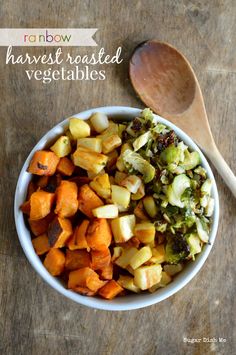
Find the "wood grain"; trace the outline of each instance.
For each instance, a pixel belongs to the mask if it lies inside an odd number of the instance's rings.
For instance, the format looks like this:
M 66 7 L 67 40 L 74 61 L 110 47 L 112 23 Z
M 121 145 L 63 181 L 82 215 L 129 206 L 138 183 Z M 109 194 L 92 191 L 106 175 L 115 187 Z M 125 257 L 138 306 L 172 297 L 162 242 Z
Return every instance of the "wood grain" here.
M 13 200 L 16 181 L 23 162 L 35 143 L 50 128 L 65 117 L 91 107 L 111 105 L 143 106 L 134 94 L 128 79 L 128 60 L 135 45 L 149 38 L 157 38 L 171 43 L 184 53 L 194 67 L 202 88 L 210 123 L 217 145 L 232 169 L 236 173 L 235 145 L 236 127 L 235 113 L 236 81 L 236 21 L 236 4 L 234 0 L 194 1 L 152 0 L 142 1 L 126 0 L 74 1 L 16 1 L 0 1 L 0 22 L 2 27 L 98 27 L 97 42 L 112 54 L 118 46 L 122 44 L 124 61 L 121 65 L 107 67 L 107 80 L 96 82 L 54 82 L 50 84 L 27 80 L 22 67 L 5 65 L 5 48 L 0 48 L 0 91 L 1 95 L 0 116 L 1 121 L 0 138 L 1 145 L 0 156 L 0 209 L 1 213 L 0 256 L 0 354 L 32 355 L 51 354 L 60 355 L 87 354 L 92 355 L 151 354 L 223 354 L 232 355 L 236 353 L 235 339 L 236 289 L 234 278 L 236 270 L 235 261 L 236 237 L 235 219 L 236 211 L 236 202 L 216 172 L 221 204 L 221 215 L 218 235 L 212 252 L 203 268 L 189 285 L 172 297 L 161 303 L 142 310 L 114 313 L 89 309 L 78 305 L 64 298 L 44 283 L 28 263 L 19 244 L 14 225 L 13 212 Z M 226 343 L 207 343 L 187 344 L 182 341 L 184 336 L 189 338 L 226 337 Z M 73 48 L 71 52 L 91 53 L 94 49 L 83 49 Z M 47 53 L 49 49 L 35 48 L 31 53 Z M 20 55 L 22 48 L 15 48 Z

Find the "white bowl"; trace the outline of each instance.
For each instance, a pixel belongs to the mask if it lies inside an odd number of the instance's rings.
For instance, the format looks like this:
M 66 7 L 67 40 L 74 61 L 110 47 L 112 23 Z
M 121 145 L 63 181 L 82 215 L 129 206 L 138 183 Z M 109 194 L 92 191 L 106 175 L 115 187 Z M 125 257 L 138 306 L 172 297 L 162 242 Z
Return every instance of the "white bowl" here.
M 191 149 L 199 152 L 202 160 L 202 165 L 206 170 L 209 178 L 213 179 L 213 184 L 212 195 L 215 200 L 215 207 L 209 241 L 211 243 L 205 245 L 203 249 L 194 262 L 189 262 L 185 267 L 181 273 L 177 275 L 171 283 L 164 288 L 158 290 L 154 293 L 146 293 L 130 295 L 109 300 L 93 297 L 86 297 L 66 289 L 60 281 L 51 275 L 44 267 L 40 259 L 35 252 L 31 242 L 31 235 L 25 223 L 23 215 L 20 209 L 21 204 L 25 201 L 27 191 L 27 187 L 32 177 L 27 171 L 27 169 L 35 151 L 42 149 L 51 141 L 63 132 L 68 124 L 68 118 L 57 125 L 44 135 L 33 149 L 26 160 L 20 173 L 16 189 L 15 196 L 14 210 L 16 227 L 20 242 L 26 256 L 33 267 L 38 273 L 49 285 L 68 298 L 80 304 L 99 309 L 116 311 L 137 309 L 155 304 L 171 296 L 185 286 L 197 273 L 201 268 L 206 260 L 212 248 L 217 232 L 219 216 L 219 203 L 217 187 L 215 181 L 212 171 L 206 159 L 198 147 L 190 137 L 172 123 L 163 118 L 156 116 L 160 122 L 172 128 L 176 133 Z M 87 120 L 93 112 L 102 112 L 113 118 L 131 119 L 139 115 L 142 110 L 134 108 L 116 106 L 104 107 L 91 109 L 72 116 Z

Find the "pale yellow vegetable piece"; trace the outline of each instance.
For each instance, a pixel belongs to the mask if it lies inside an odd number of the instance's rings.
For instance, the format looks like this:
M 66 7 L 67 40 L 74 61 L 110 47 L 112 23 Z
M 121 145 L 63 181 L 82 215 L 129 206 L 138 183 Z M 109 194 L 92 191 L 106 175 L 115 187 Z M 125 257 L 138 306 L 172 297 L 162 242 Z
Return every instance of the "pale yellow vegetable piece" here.
M 132 257 L 130 261 L 130 265 L 134 270 L 136 269 L 149 260 L 152 256 L 152 252 L 150 247 L 149 246 L 145 246 L 143 247 L 137 251 L 137 253 Z
M 113 204 L 108 204 L 110 205 L 106 205 L 98 207 L 92 210 L 93 215 L 98 218 L 102 218 L 111 219 L 116 218 L 118 217 L 119 211 L 117 205 Z
M 112 219 L 111 226 L 114 238 L 116 243 L 122 243 L 127 241 L 134 235 L 135 219 L 135 215 L 124 215 L 126 216 L 119 217 L 113 220 Z
M 132 275 L 134 275 L 134 271 L 132 267 L 129 265 L 126 267 L 126 270 Z
M 162 271 L 162 274 L 160 282 L 148 289 L 151 293 L 155 292 L 158 288 L 162 288 L 164 287 L 172 281 L 172 279 L 170 275 L 164 271 Z
M 98 175 L 90 182 L 90 187 L 101 197 L 105 199 L 106 199 L 110 198 L 111 194 L 111 187 L 109 178 L 108 174 L 104 173 L 106 174 Z
M 122 275 L 120 275 L 118 280 L 117 282 L 124 288 L 133 292 L 138 293 L 141 291 L 138 287 L 134 285 L 134 278 L 130 276 Z
M 141 185 L 139 187 L 137 192 L 136 193 L 131 195 L 131 199 L 134 200 L 139 200 L 145 196 L 145 190 L 144 185 L 142 182 Z
M 74 139 L 83 138 L 90 136 L 90 127 L 88 123 L 81 119 L 72 117 L 69 121 L 69 129 Z
M 157 264 L 159 265 L 143 266 L 142 266 L 138 268 L 134 271 L 134 284 L 142 290 L 145 290 L 150 288 L 154 285 L 161 281 L 162 273 L 162 269 L 161 265 Z
M 142 181 L 139 176 L 134 175 L 130 175 L 126 177 L 119 182 L 120 185 L 126 187 L 131 193 L 136 194 L 142 183 Z
M 121 256 L 123 249 L 123 248 L 119 246 L 115 246 L 113 249 L 113 254 L 111 260 L 114 262 L 117 258 Z
M 77 147 L 85 147 L 93 151 L 100 153 L 102 152 L 102 140 L 99 138 L 80 138 L 78 139 L 77 140 Z
M 97 133 L 101 133 L 102 132 L 109 127 L 109 121 L 107 115 L 101 112 L 95 112 L 90 118 L 91 123 L 93 127 Z
M 160 264 L 161 263 L 165 262 L 165 249 L 164 244 L 160 244 L 160 245 L 155 246 L 157 247 L 152 248 L 152 256 L 150 260 L 151 262 Z
M 64 135 L 57 139 L 57 141 L 49 148 L 60 158 L 67 156 L 71 151 L 71 145 L 69 137 Z
M 143 201 L 143 204 L 146 211 L 151 218 L 154 218 L 157 214 L 158 210 L 154 199 L 152 196 L 145 196 L 142 201 Z
M 91 151 L 90 149 L 83 147 L 78 147 L 76 151 L 73 153 L 72 158 L 75 165 L 92 172 L 98 174 L 105 166 L 107 162 L 107 156 L 103 154 Z
M 112 185 L 111 188 L 111 196 L 112 202 L 116 204 L 125 208 L 127 208 L 130 202 L 130 193 L 126 188 L 116 185 Z
M 135 225 L 134 234 L 141 242 L 145 244 L 149 244 L 153 242 L 155 238 L 155 234 L 156 232 L 154 224 L 150 222 L 143 222 Z
M 108 138 L 103 139 L 102 144 L 102 150 L 104 154 L 110 153 L 112 151 L 116 148 L 120 146 L 122 143 L 122 141 L 118 134 L 113 134 L 107 137 Z
M 134 247 L 130 247 L 132 248 L 124 249 L 122 252 L 121 256 L 115 260 L 115 264 L 123 268 L 127 268 L 133 255 L 135 255 L 137 253 L 138 249 Z

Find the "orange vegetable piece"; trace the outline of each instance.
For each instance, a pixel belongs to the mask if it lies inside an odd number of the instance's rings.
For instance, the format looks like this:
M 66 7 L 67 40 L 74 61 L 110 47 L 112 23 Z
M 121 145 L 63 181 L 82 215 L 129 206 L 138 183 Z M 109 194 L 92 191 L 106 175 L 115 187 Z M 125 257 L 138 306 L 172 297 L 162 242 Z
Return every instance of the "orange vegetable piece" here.
M 104 281 L 100 280 L 98 275 L 95 271 L 88 267 L 85 267 L 74 271 L 69 272 L 68 288 L 71 289 L 76 289 L 76 287 L 78 292 L 78 287 L 88 288 L 90 290 L 94 292 L 97 292 L 99 288 L 100 288 L 104 285 Z
M 93 296 L 97 293 L 95 292 L 90 290 L 86 287 L 82 287 L 78 286 L 78 287 L 73 288 L 73 292 L 74 291 L 82 295 L 89 296 Z
M 64 253 L 60 250 L 55 248 L 51 249 L 50 250 L 45 257 L 44 264 L 45 268 L 48 270 L 51 275 L 56 276 L 60 275 L 64 269 L 65 263 L 65 257 Z
M 110 280 L 112 281 L 108 281 L 103 287 L 99 289 L 98 294 L 104 298 L 107 299 L 112 299 L 116 296 L 121 292 L 123 291 L 123 288 L 114 280 Z
M 110 244 L 112 239 L 112 235 L 110 227 L 106 219 L 102 218 L 98 219 L 94 219 L 91 223 L 88 228 L 87 235 L 87 242 L 89 247 L 94 250 L 104 250 L 104 248 L 108 248 Z
M 72 234 L 73 232 L 72 228 L 71 221 L 68 219 L 57 217 L 50 223 L 48 230 L 48 234 L 49 242 L 50 246 L 56 248 L 60 248 L 64 247 L 67 241 Z
M 40 190 L 33 193 L 30 198 L 30 219 L 32 220 L 36 220 L 41 219 L 48 215 L 51 211 L 51 210 L 54 200 L 55 195 L 52 193 L 47 192 L 42 190 Z
M 50 176 L 54 174 L 55 172 L 60 159 L 57 156 L 54 152 L 42 150 L 40 150 L 35 152 L 28 169 L 28 172 L 33 174 L 40 175 L 46 175 Z
M 38 236 L 46 232 L 50 223 L 55 217 L 54 213 L 50 213 L 50 214 L 45 217 L 45 218 L 37 220 L 28 220 L 31 232 L 36 236 Z
M 57 166 L 57 171 L 63 175 L 67 176 L 71 176 L 73 173 L 75 169 L 75 165 L 73 163 L 69 158 L 65 157 L 61 158 L 58 165 Z
M 48 240 L 47 234 L 43 234 L 33 239 L 32 242 L 34 248 L 37 255 L 42 255 L 49 251 L 50 249 L 49 241 Z
M 102 268 L 98 271 L 101 279 L 106 280 L 111 280 L 113 277 L 113 264 L 111 261 L 110 263 Z
M 25 202 L 20 206 L 21 211 L 25 214 L 30 215 L 30 202 L 29 200 Z
M 87 230 L 90 222 L 87 220 L 83 220 L 83 221 L 80 225 L 76 227 L 72 236 L 67 243 L 67 247 L 71 250 L 81 249 L 85 249 L 89 250 L 86 237 Z
M 76 226 L 75 233 L 75 241 L 76 245 L 80 248 L 79 249 L 89 248 L 88 247 L 86 236 L 88 228 L 90 222 L 87 220 L 83 220 L 83 221 L 77 228 Z
M 49 181 L 49 176 L 43 175 L 45 176 L 40 176 L 40 177 L 37 182 L 37 186 L 41 188 L 44 188 L 48 185 Z
M 28 186 L 27 193 L 27 200 L 29 200 L 31 196 L 37 189 L 37 188 L 33 182 L 31 180 Z
M 76 184 L 72 182 L 66 181 L 61 181 L 61 185 L 57 188 L 56 193 L 56 206 L 55 213 L 59 215 L 59 217 L 65 218 L 66 217 L 72 217 L 77 212 L 78 208 L 78 202 L 77 197 L 78 193 L 78 189 Z
M 105 248 L 102 250 L 93 250 L 91 251 L 92 265 L 92 269 L 94 270 L 98 270 L 103 268 L 109 265 L 111 261 L 111 256 L 109 248 Z
M 76 250 L 72 251 L 68 249 L 66 251 L 66 255 L 65 268 L 68 270 L 74 270 L 79 269 L 85 267 L 90 267 L 91 264 L 90 255 L 86 250 Z
M 85 185 L 84 185 L 80 188 L 78 198 L 79 205 L 78 207 L 80 211 L 90 218 L 93 218 L 92 210 L 103 205 L 104 205 L 103 201 L 99 198 L 93 190 L 87 184 Z

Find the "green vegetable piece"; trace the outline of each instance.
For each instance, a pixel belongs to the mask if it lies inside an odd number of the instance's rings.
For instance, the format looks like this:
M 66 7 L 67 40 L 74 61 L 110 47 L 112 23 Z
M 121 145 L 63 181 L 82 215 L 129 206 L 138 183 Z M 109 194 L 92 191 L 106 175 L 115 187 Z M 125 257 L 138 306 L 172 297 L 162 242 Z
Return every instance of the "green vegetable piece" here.
M 207 243 L 209 239 L 209 237 L 208 233 L 206 229 L 206 227 L 203 222 L 203 221 L 198 218 L 196 218 L 196 222 L 197 232 L 200 239 L 205 243 Z
M 210 195 L 211 193 L 212 185 L 212 181 L 211 179 L 207 179 L 202 185 L 201 188 L 201 192 L 205 195 Z
M 188 256 L 190 252 L 190 248 L 187 241 L 185 237 L 181 235 L 172 235 L 167 238 L 167 242 L 165 252 L 166 250 L 166 262 L 172 264 L 176 264 L 183 260 Z
M 123 161 L 128 164 L 135 170 L 139 171 L 143 176 L 144 183 L 148 183 L 154 179 L 155 175 L 155 169 L 148 161 L 141 157 L 141 155 L 129 149 L 127 149 L 122 155 Z
M 134 150 L 136 151 L 140 149 L 142 147 L 147 144 L 147 143 L 151 137 L 151 132 L 149 131 L 141 135 L 137 138 L 135 140 L 133 143 Z
M 201 163 L 201 161 L 200 154 L 196 151 L 190 153 L 186 148 L 185 153 L 185 155 L 183 163 L 181 163 L 181 166 L 186 170 L 190 170 L 194 168 Z
M 179 162 L 181 157 L 181 153 L 182 153 L 179 147 L 177 145 L 177 147 L 173 144 L 163 150 L 160 156 L 160 157 L 163 162 L 167 164 L 172 164 L 174 163 L 178 165 Z
M 201 241 L 196 233 L 191 233 L 191 234 L 187 236 L 187 241 L 190 248 L 190 253 L 194 261 L 195 258 L 195 255 L 201 252 Z
M 167 187 L 167 195 L 169 203 L 174 206 L 179 206 L 177 207 L 183 208 L 184 207 L 186 202 L 182 201 L 181 198 L 181 197 L 186 189 L 190 187 L 190 180 L 185 174 L 181 174 L 177 176 L 176 176 L 173 181 L 172 184 Z

